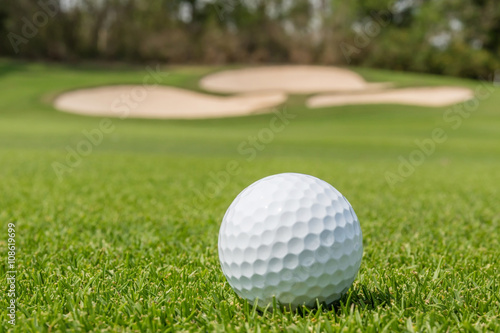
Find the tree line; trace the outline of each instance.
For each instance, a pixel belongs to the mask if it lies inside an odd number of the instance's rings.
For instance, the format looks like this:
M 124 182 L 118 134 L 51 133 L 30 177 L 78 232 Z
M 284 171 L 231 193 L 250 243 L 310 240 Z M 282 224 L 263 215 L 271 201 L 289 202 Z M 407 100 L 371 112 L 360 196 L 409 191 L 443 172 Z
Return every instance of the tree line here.
M 487 78 L 500 67 L 500 3 L 495 0 L 238 0 L 17 0 L 0 2 L 0 56 L 73 62 L 92 60 L 139 62 L 224 64 L 233 63 L 280 63 L 356 65 L 478 78 Z

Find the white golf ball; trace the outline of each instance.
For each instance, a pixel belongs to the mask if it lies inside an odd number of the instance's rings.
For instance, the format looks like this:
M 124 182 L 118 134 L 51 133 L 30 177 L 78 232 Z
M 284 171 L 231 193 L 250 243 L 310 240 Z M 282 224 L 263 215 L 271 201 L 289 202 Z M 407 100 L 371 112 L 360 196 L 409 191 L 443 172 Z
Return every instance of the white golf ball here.
M 328 183 L 312 176 L 294 173 L 283 173 L 264 178 L 254 183 L 242 191 L 231 204 L 223 219 L 219 234 L 219 257 L 223 272 L 231 286 L 238 295 L 246 299 L 252 304 L 257 301 L 259 307 L 265 307 L 273 302 L 273 296 L 281 305 L 294 309 L 302 305 L 313 307 L 317 301 L 328 304 L 338 299 L 351 287 L 360 267 L 363 249 L 360 223 L 351 205 L 343 195 Z

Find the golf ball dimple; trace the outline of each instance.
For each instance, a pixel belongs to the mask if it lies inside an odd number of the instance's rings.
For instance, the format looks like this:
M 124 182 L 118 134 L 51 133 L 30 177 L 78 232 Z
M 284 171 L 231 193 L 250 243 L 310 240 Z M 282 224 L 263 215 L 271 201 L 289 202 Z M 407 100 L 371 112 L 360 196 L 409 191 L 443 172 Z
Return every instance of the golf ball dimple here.
M 313 307 L 317 301 L 328 304 L 340 298 L 351 286 L 359 270 L 363 251 L 361 230 L 358 219 L 347 199 L 331 185 L 313 176 L 294 173 L 285 173 L 266 177 L 254 183 L 241 192 L 229 207 L 223 219 L 219 234 L 219 258 L 223 272 L 231 286 L 239 296 L 245 298 L 252 304 L 257 301 L 260 307 L 265 307 L 273 302 L 273 296 L 282 305 L 294 309 L 302 305 Z

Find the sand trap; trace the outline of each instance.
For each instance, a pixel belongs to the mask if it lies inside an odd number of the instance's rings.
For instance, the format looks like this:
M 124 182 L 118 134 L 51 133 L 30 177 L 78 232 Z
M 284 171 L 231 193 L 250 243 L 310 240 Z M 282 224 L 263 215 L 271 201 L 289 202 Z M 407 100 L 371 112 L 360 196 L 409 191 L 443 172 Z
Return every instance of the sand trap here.
M 195 118 L 208 118 L 232 116 L 240 116 L 255 113 L 260 110 L 272 108 L 284 102 L 287 98 L 286 93 L 272 92 L 226 97 L 211 96 L 171 87 L 137 86 L 110 86 L 73 91 L 64 93 L 56 98 L 54 104 L 57 109 L 73 113 L 95 116 L 101 116 L 143 118 L 172 118 L 176 119 Z
M 230 70 L 224 71 L 206 76 L 200 82 L 200 86 L 207 91 L 225 93 L 243 93 L 265 91 L 281 91 L 294 94 L 305 94 L 338 91 L 354 91 L 363 90 L 374 87 L 380 87 L 386 85 L 378 83 L 372 84 L 367 82 L 359 75 L 349 70 L 335 67 L 313 66 L 270 66 L 268 67 L 261 67 Z
M 321 93 L 308 99 L 307 106 L 312 108 L 358 104 L 396 104 L 441 107 L 463 102 L 474 97 L 473 92 L 467 88 L 455 87 L 439 87 L 388 89 L 388 83 L 368 83 L 359 75 L 346 69 L 332 67 L 310 66 L 269 66 L 225 71 L 205 76 L 200 82 L 202 88 L 216 92 L 246 94 L 227 97 L 213 96 L 172 87 L 158 86 L 114 86 L 85 89 L 64 93 L 56 98 L 54 105 L 59 110 L 86 115 L 118 117 L 179 119 L 242 116 L 264 111 L 286 102 L 287 93 L 298 94 Z
M 329 106 L 334 106 L 358 104 L 395 104 L 412 105 L 434 107 L 443 107 L 463 102 L 473 98 L 474 94 L 470 89 L 458 87 L 430 87 L 426 88 L 413 88 L 393 89 L 384 91 L 372 92 L 362 92 L 354 94 L 325 94 L 314 96 L 308 99 L 307 106 L 313 108 Z

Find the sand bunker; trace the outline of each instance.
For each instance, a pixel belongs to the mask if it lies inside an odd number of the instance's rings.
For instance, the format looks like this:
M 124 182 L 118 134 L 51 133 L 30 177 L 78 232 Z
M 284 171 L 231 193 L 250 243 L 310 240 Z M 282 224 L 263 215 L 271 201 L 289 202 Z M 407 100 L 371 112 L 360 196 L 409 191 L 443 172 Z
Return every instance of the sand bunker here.
M 206 76 L 200 82 L 200 86 L 207 91 L 225 93 L 243 93 L 265 91 L 281 91 L 294 94 L 305 94 L 338 91 L 355 91 L 364 90 L 373 87 L 379 87 L 385 85 L 378 83 L 374 84 L 368 83 L 359 75 L 349 70 L 335 67 L 315 66 L 270 66 L 268 67 L 261 67 L 230 70 L 224 71 Z
M 143 118 L 175 118 L 179 119 L 192 118 L 206 118 L 248 115 L 264 109 L 268 109 L 283 103 L 288 98 L 284 93 L 272 92 L 226 97 L 211 96 L 171 87 L 156 86 L 111 86 L 71 91 L 58 96 L 54 103 L 55 107 L 60 110 L 75 113 L 96 116 L 101 116 Z
M 384 90 L 373 92 L 365 92 L 353 94 L 324 94 L 311 97 L 307 102 L 307 106 L 313 108 L 331 106 L 336 106 L 358 104 L 395 104 L 412 105 L 434 107 L 442 107 L 464 102 L 474 97 L 473 93 L 470 89 L 458 87 L 428 87 L 426 88 L 411 88 Z
M 307 106 L 312 108 L 358 104 L 395 104 L 440 107 L 463 102 L 474 97 L 473 92 L 467 88 L 455 87 L 437 87 L 389 89 L 386 83 L 368 83 L 359 75 L 346 69 L 332 67 L 310 66 L 269 66 L 225 71 L 204 77 L 200 82 L 202 88 L 216 92 L 246 94 L 227 97 L 213 96 L 172 87 L 158 86 L 115 86 L 86 89 L 64 93 L 55 99 L 55 107 L 60 110 L 74 113 L 97 116 L 176 119 L 224 117 L 248 115 L 270 109 L 285 102 L 288 94 L 304 94 L 321 93 L 307 100 Z

